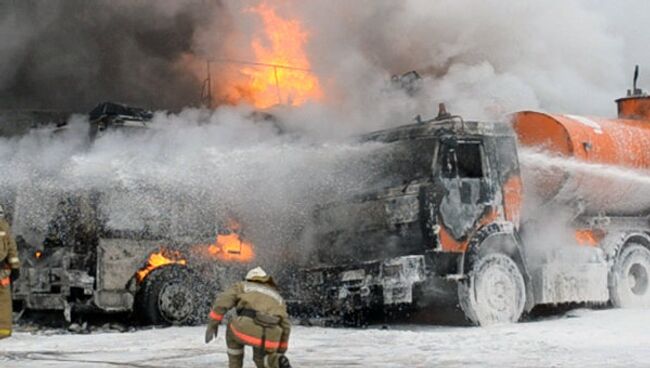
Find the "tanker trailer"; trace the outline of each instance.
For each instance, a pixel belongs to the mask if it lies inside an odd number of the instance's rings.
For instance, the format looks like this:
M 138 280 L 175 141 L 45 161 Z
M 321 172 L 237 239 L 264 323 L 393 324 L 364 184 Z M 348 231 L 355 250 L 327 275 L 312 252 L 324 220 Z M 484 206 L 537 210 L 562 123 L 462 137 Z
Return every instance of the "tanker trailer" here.
M 326 316 L 337 322 L 363 322 L 365 317 L 394 310 L 438 314 L 440 305 L 459 304 L 467 319 L 477 325 L 516 321 L 537 305 L 579 302 L 604 304 L 610 302 L 617 307 L 650 307 L 650 225 L 646 216 L 650 213 L 650 113 L 650 98 L 637 89 L 618 101 L 619 119 L 590 118 L 571 115 L 554 115 L 528 111 L 512 115 L 512 123 L 469 121 L 447 113 L 443 105 L 437 118 L 365 135 L 360 142 L 378 145 L 371 156 L 361 163 L 377 167 L 377 178 L 367 180 L 361 191 L 342 201 L 320 205 L 314 212 L 308 240 L 314 249 L 293 290 L 298 309 L 307 307 L 307 315 Z
M 637 216 L 650 214 L 650 188 L 647 184 L 650 177 L 650 119 L 608 119 L 570 115 L 554 115 L 537 112 L 526 111 L 517 113 L 514 118 L 514 128 L 521 146 L 530 149 L 525 152 L 531 156 L 542 151 L 556 158 L 561 157 L 567 160 L 564 165 L 553 167 L 553 160 L 546 165 L 555 169 L 525 172 L 524 178 L 527 192 L 527 200 L 541 202 L 545 204 L 572 203 L 581 207 L 581 213 L 593 215 L 603 214 L 621 216 Z M 650 97 L 641 97 L 646 100 L 650 106 Z
M 525 194 L 522 209 L 524 221 L 521 232 L 523 241 L 527 242 L 529 271 L 536 286 L 533 290 L 536 303 L 609 300 L 616 307 L 650 307 L 649 277 L 650 273 L 650 224 L 648 220 L 650 213 L 650 97 L 637 88 L 635 72 L 635 87 L 626 97 L 618 99 L 618 119 L 610 119 L 569 115 L 557 115 L 529 111 L 519 112 L 513 116 L 513 125 L 520 147 L 519 158 L 521 163 Z M 535 227 L 549 212 L 558 218 L 543 230 L 547 232 L 571 229 L 578 244 L 601 252 L 606 265 L 607 289 L 603 286 L 604 272 L 592 269 L 592 277 L 585 272 L 567 279 L 547 278 L 546 263 L 535 269 L 539 254 L 554 253 L 556 263 L 571 263 L 576 261 L 574 249 L 563 244 L 552 244 L 554 236 L 541 236 L 542 239 L 550 239 L 552 243 L 535 241 L 535 237 L 540 238 L 539 228 L 535 232 Z M 585 282 L 574 291 L 567 293 L 567 282 L 574 283 L 582 278 Z M 586 298 L 571 295 L 587 295 L 579 288 L 586 288 L 591 291 L 601 290 L 602 299 L 597 297 L 598 292 Z M 564 225 L 558 230 L 558 221 L 565 221 Z M 526 230 L 533 238 L 526 239 Z

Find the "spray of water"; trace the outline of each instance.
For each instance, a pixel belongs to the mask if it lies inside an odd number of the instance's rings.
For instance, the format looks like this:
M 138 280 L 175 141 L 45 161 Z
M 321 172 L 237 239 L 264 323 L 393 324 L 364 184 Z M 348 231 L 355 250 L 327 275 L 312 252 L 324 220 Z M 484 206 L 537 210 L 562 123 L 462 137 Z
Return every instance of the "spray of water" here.
M 525 185 L 528 208 L 534 208 L 545 205 L 573 207 L 572 211 L 578 214 L 594 215 L 598 214 L 619 215 L 636 215 L 649 212 L 650 206 L 650 201 L 646 200 L 647 196 L 650 192 L 650 172 L 641 169 L 591 162 L 586 162 L 573 158 L 562 157 L 545 152 L 525 149 L 520 152 L 520 156 Z M 533 215 L 535 210 L 529 212 Z
M 532 262 L 544 263 L 551 262 L 590 262 L 594 260 L 594 253 L 592 247 L 576 247 L 575 221 L 578 216 L 635 216 L 647 214 L 650 209 L 650 203 L 647 199 L 650 194 L 650 172 L 632 168 L 581 161 L 577 159 L 528 148 L 519 149 L 525 195 L 524 212 L 524 231 L 523 236 L 527 246 L 527 255 Z M 554 189 L 549 192 L 549 186 Z
M 542 151 L 527 149 L 520 150 L 521 163 L 524 169 L 533 170 L 540 170 L 550 172 L 561 170 L 570 172 L 576 174 L 581 174 L 588 175 L 604 179 L 610 179 L 614 178 L 621 181 L 629 183 L 630 185 L 643 186 L 650 185 L 650 172 L 629 168 L 611 165 L 584 162 L 573 158 L 568 158 L 555 155 Z
M 431 115 L 437 102 L 446 101 L 451 111 L 472 118 L 493 119 L 508 111 L 539 108 L 579 113 L 610 114 L 610 101 L 628 86 L 628 71 L 633 64 L 650 65 L 650 52 L 642 46 L 646 32 L 639 26 L 648 23 L 648 1 L 639 0 L 613 4 L 602 0 L 509 2 L 460 0 L 428 1 L 358 0 L 352 1 L 269 1 L 281 16 L 302 21 L 311 35 L 307 50 L 313 69 L 321 80 L 326 98 L 322 102 L 273 111 L 291 131 L 312 137 L 306 141 L 278 134 L 277 127 L 250 119 L 246 107 L 221 108 L 214 112 L 188 108 L 177 114 L 158 113 L 152 130 L 136 137 L 110 133 L 89 147 L 83 118 L 75 118 L 72 130 L 56 135 L 38 133 L 12 140 L 0 139 L 0 173 L 0 199 L 11 205 L 18 233 L 35 234 L 29 242 L 40 243 L 62 197 L 61 193 L 96 191 L 104 198 L 101 210 L 109 227 L 142 229 L 161 227 L 166 234 L 211 232 L 217 217 L 229 210 L 251 224 L 256 242 L 283 244 L 286 224 L 299 230 L 313 202 L 334 200 L 345 191 L 362 187 L 375 168 L 365 164 L 350 170 L 345 164 L 368 154 L 372 147 L 334 143 L 314 145 L 313 141 L 405 124 L 417 114 Z M 127 1 L 93 2 L 77 0 L 57 2 L 17 1 L 0 3 L 0 108 L 56 108 L 85 112 L 98 102 L 111 99 L 148 107 L 180 109 L 197 101 L 204 74 L 194 75 L 181 63 L 188 54 L 200 59 L 251 59 L 250 39 L 260 28 L 243 10 L 260 1 Z M 600 175 L 601 185 L 629 200 L 616 202 L 634 211 L 639 204 L 630 193 L 646 185 L 646 174 L 522 152 L 522 163 L 538 173 L 558 168 L 573 173 Z M 424 77 L 416 95 L 389 86 L 390 76 L 415 69 Z M 215 69 L 215 94 L 223 82 Z
M 288 243 L 296 244 L 295 238 L 310 219 L 314 204 L 334 201 L 349 192 L 361 190 L 379 169 L 370 162 L 362 165 L 352 164 L 371 156 L 380 144 L 360 144 L 352 142 L 321 142 L 278 134 L 274 124 L 253 121 L 247 108 L 223 108 L 215 111 L 187 110 L 180 114 L 157 113 L 149 130 L 133 134 L 116 131 L 107 133 L 90 145 L 87 136 L 88 122 L 82 117 L 75 117 L 67 130 L 57 133 L 50 131 L 35 131 L 21 138 L 0 139 L 0 171 L 13 174 L 0 177 L 0 198 L 10 206 L 16 232 L 34 245 L 42 244 L 71 197 L 99 197 L 99 216 L 106 231 L 111 230 L 154 233 L 159 238 L 207 241 L 231 218 L 240 222 L 248 239 L 258 246 L 262 262 L 271 262 L 264 257 L 287 256 L 283 251 Z M 81 218 L 79 223 L 90 220 Z

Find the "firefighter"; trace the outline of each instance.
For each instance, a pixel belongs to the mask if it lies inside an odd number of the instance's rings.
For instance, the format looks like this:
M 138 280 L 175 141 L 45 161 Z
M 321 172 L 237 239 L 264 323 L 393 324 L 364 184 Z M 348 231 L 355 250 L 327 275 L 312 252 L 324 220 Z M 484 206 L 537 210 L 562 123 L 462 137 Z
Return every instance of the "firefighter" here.
M 10 336 L 12 332 L 12 302 L 10 285 L 19 275 L 20 262 L 19 261 L 16 243 L 12 236 L 9 224 L 4 217 L 4 209 L 0 205 L 0 340 Z
M 244 351 L 244 346 L 253 346 L 253 359 L 257 368 L 290 368 L 289 360 L 283 355 L 287 350 L 290 331 L 290 324 L 285 302 L 278 292 L 275 282 L 262 268 L 258 267 L 248 271 L 244 282 L 237 283 L 218 296 L 214 302 L 209 315 L 205 338 L 205 342 L 209 343 L 217 334 L 219 325 L 225 314 L 232 308 L 236 308 L 237 316 L 232 319 L 228 325 L 226 335 L 226 340 L 229 363 L 229 368 L 239 368 L 243 367 Z

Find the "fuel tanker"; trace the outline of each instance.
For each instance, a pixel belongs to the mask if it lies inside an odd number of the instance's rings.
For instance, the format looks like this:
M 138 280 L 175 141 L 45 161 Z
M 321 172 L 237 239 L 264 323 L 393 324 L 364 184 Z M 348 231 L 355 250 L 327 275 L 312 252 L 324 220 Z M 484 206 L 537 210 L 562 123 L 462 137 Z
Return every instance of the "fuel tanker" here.
M 530 173 L 531 191 L 537 199 L 545 202 L 554 201 L 566 203 L 579 201 L 586 206 L 585 211 L 592 214 L 605 213 L 612 215 L 632 216 L 650 212 L 650 192 L 647 187 L 650 179 L 650 96 L 628 96 L 617 100 L 619 112 L 618 119 L 608 119 L 570 115 L 555 115 L 529 111 L 517 113 L 514 117 L 514 128 L 521 146 L 571 159 L 567 166 L 574 171 L 559 168 Z
M 471 121 L 450 115 L 442 104 L 438 118 L 366 135 L 360 141 L 379 146 L 365 164 L 376 166 L 377 180 L 368 180 L 364 188 L 344 201 L 325 204 L 315 209 L 308 239 L 314 250 L 309 264 L 302 268 L 294 289 L 296 308 L 309 315 L 328 316 L 336 321 L 356 323 L 390 311 L 421 311 L 435 315 L 440 304 L 459 305 L 467 319 L 477 325 L 516 321 L 537 305 L 579 302 L 611 304 L 617 307 L 650 307 L 650 153 L 650 97 L 636 87 L 637 70 L 633 89 L 618 101 L 618 118 L 610 119 L 527 111 L 512 114 L 510 123 Z

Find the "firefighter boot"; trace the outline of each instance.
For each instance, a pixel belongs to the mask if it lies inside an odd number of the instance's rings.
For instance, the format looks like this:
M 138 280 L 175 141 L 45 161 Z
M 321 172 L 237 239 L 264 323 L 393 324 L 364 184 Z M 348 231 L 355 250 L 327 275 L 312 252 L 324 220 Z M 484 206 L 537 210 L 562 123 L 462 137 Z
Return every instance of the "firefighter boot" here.
M 253 351 L 253 360 L 257 368 L 265 368 L 268 366 L 266 365 L 265 364 L 265 354 L 263 349 L 259 348 L 254 348 Z
M 264 358 L 264 364 L 260 366 L 258 364 L 258 368 L 264 367 L 265 368 L 291 368 L 288 358 L 282 354 L 275 352 L 268 352 Z
M 292 367 L 289 360 L 286 356 L 282 355 L 281 354 L 278 360 L 279 364 L 279 368 L 292 368 Z
M 242 349 L 238 349 L 238 351 L 232 351 L 236 349 L 230 349 L 229 347 L 228 352 L 229 368 L 242 368 L 243 366 L 244 351 L 242 347 Z
M 226 339 L 227 351 L 229 363 L 229 368 L 243 368 L 244 350 L 244 345 L 239 342 L 233 335 L 230 329 L 228 329 L 226 335 Z

